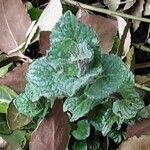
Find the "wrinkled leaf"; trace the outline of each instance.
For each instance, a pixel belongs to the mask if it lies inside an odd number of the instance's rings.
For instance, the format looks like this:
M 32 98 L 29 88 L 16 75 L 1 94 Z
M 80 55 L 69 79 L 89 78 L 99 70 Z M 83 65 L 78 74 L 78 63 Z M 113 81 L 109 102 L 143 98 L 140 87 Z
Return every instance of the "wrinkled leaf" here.
M 52 110 L 50 114 L 48 114 L 46 118 L 42 121 L 38 127 L 34 132 L 32 135 L 30 144 L 29 149 L 32 150 L 49 150 L 47 149 L 53 150 L 57 150 L 62 149 L 60 150 L 65 150 L 66 147 L 69 139 L 69 132 L 70 128 L 69 127 L 67 115 L 64 112 L 63 114 L 62 102 L 58 100 L 59 101 L 56 101 Z
M 129 76 L 129 71 L 127 67 L 121 60 L 120 58 L 114 55 L 103 55 L 102 60 L 102 65 L 104 69 L 104 70 L 102 74 L 99 79 L 96 80 L 93 84 L 86 88 L 85 93 L 89 98 L 94 99 L 98 99 L 96 100 L 100 101 L 108 96 L 114 92 L 116 92 L 119 88 L 125 79 L 125 77 Z
M 81 120 L 77 122 L 77 129 L 73 131 L 72 130 L 72 135 L 78 140 L 85 140 L 90 134 L 90 125 L 87 120 Z
M 87 142 L 85 141 L 81 141 L 83 142 L 75 142 L 73 145 L 72 149 L 75 150 L 88 150 Z
M 63 107 L 63 111 L 66 111 L 64 112 L 68 111 L 72 113 L 72 115 L 70 121 L 72 122 L 77 120 L 81 117 L 88 113 L 93 107 L 93 103 L 94 103 L 92 100 L 88 99 L 84 96 L 83 96 L 79 97 L 80 98 L 76 97 L 68 98 L 64 103 Z

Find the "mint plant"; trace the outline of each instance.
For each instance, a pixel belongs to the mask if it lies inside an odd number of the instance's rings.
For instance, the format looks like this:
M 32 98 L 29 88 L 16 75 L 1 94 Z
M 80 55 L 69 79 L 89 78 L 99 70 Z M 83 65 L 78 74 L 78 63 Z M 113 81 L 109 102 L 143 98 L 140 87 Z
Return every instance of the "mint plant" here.
M 90 129 L 93 125 L 95 129 L 95 138 L 97 135 L 97 131 L 100 135 L 112 137 L 115 142 L 120 142 L 123 136 L 120 130 L 123 124 L 127 124 L 137 119 L 144 117 L 140 110 L 145 113 L 144 107 L 144 103 L 140 98 L 134 87 L 134 77 L 132 73 L 117 55 L 109 54 L 102 54 L 96 34 L 90 27 L 80 23 L 74 15 L 68 10 L 55 26 L 51 35 L 51 46 L 47 53 L 47 56 L 37 59 L 30 65 L 27 77 L 27 84 L 24 93 L 20 94 L 15 100 L 14 103 L 17 109 L 26 116 L 34 117 L 47 111 L 49 106 L 53 106 L 54 101 L 58 98 L 64 101 L 63 108 L 64 112 L 70 112 L 71 114 L 70 121 L 77 123 L 77 128 L 72 132 L 72 136 L 81 142 L 75 142 L 74 147 L 83 147 L 87 148 L 88 140 L 87 138 L 90 136 Z

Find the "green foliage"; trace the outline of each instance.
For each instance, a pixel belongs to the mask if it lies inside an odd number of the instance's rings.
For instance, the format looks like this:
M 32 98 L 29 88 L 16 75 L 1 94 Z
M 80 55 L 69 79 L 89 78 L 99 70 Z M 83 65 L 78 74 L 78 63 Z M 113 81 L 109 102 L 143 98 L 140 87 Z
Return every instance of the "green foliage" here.
M 90 125 L 87 120 L 80 120 L 82 121 L 78 121 L 77 124 L 77 129 L 72 132 L 72 135 L 78 140 L 85 140 L 90 134 Z
M 75 150 L 88 150 L 88 147 L 86 141 L 81 141 L 83 142 L 75 142 L 73 145 L 72 149 Z
M 7 111 L 8 106 L 12 99 L 14 99 L 17 95 L 14 91 L 7 87 L 3 85 L 0 85 L 0 113 L 6 113 Z
M 15 106 L 20 112 L 30 117 L 39 115 L 40 114 L 44 114 L 50 105 L 52 106 L 56 98 L 59 98 L 64 100 L 63 110 L 71 113 L 71 121 L 77 121 L 77 129 L 72 132 L 72 135 L 79 140 L 85 140 L 90 134 L 90 129 L 91 125 L 104 136 L 107 135 L 112 138 L 117 142 L 121 141 L 122 137 L 119 130 L 121 129 L 123 123 L 127 123 L 143 117 L 143 113 L 139 113 L 142 109 L 144 113 L 144 104 L 134 89 L 134 78 L 132 73 L 119 57 L 115 56 L 116 55 L 101 54 L 96 34 L 91 28 L 80 23 L 72 13 L 68 10 L 53 29 L 51 37 L 51 47 L 46 56 L 36 60 L 30 65 L 27 77 L 28 82 L 25 89 L 25 92 L 19 95 L 15 100 Z M 80 143 L 76 143 L 74 147 L 86 147 L 84 142 Z M 96 111 L 96 115 L 90 116 L 92 110 Z M 77 120 L 82 117 L 86 120 Z M 95 109 L 96 105 L 100 110 Z

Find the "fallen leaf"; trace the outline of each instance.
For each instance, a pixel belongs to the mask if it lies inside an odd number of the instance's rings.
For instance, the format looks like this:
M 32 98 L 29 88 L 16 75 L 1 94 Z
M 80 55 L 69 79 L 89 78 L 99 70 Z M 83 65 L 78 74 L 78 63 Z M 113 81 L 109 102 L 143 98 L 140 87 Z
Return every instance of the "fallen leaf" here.
M 0 138 L 0 149 L 4 149 L 7 148 L 8 144 L 1 136 Z
M 123 53 L 122 58 L 124 58 L 130 49 L 131 41 L 131 35 L 130 30 L 128 30 L 124 43 Z M 123 35 L 125 28 L 127 24 L 125 20 L 121 17 L 118 16 L 116 17 L 118 22 L 118 26 L 119 38 L 121 39 Z
M 117 21 L 113 19 L 107 18 L 97 15 L 87 15 L 89 16 L 84 16 L 79 19 L 81 22 L 87 25 L 88 25 L 94 29 L 97 34 L 98 38 L 100 42 L 100 44 L 99 44 L 102 49 L 102 52 L 105 53 L 109 53 L 111 51 L 113 44 L 113 38 L 116 36 L 118 27 L 117 25 Z
M 46 55 L 46 52 L 49 48 L 50 50 L 50 31 L 41 31 L 40 34 L 39 44 L 40 46 L 40 52 L 42 55 Z
M 8 107 L 6 116 L 8 125 L 12 130 L 20 129 L 22 127 L 26 125 L 30 122 L 31 122 L 32 118 L 30 118 L 24 115 L 17 111 L 16 107 L 14 105 L 12 101 L 9 105 L 9 107 Z
M 150 150 L 150 135 L 143 135 L 139 138 L 138 138 L 135 136 L 131 138 L 130 138 L 126 141 L 121 144 L 118 149 L 119 150 Z
M 11 63 L 7 64 L 7 65 L 0 68 L 0 77 L 2 77 L 7 73 L 9 68 L 12 64 L 13 63 Z
M 76 14 L 76 16 L 78 19 L 84 16 L 85 16 L 89 15 L 88 11 L 85 9 L 79 6 L 79 8 Z
M 146 119 L 145 120 L 136 122 L 134 125 L 128 127 L 127 130 L 126 136 L 127 138 L 135 136 L 140 137 L 142 135 L 150 135 L 150 118 Z
M 146 16 L 150 15 L 150 0 L 147 0 L 146 3 L 144 13 L 145 16 L 148 15 Z
M 53 28 L 58 21 L 62 15 L 62 5 L 60 1 L 61 0 L 51 0 L 46 8 L 45 8 L 40 17 L 38 23 L 40 30 L 41 31 L 52 31 Z
M 137 0 L 135 4 L 136 4 L 133 11 L 132 10 L 132 15 L 140 17 L 142 17 L 142 13 L 144 8 L 144 4 L 146 2 L 143 0 Z M 140 21 L 137 21 L 133 20 L 132 23 L 133 21 L 133 26 L 134 32 L 137 30 L 140 24 Z
M 132 7 L 136 1 L 137 0 L 128 0 L 123 9 L 124 10 L 126 10 Z
M 26 82 L 26 78 L 25 78 L 29 65 L 29 63 L 25 63 L 19 66 L 14 68 L 15 69 L 11 71 L 6 74 L 7 75 L 2 78 L 0 78 L 0 84 L 1 84 L 5 85 L 9 87 L 19 94 L 19 93 L 23 92 L 23 91 L 25 87 Z
M 111 10 L 117 10 L 121 2 L 120 0 L 105 0 L 103 1 L 106 6 L 109 6 L 107 7 Z
M 25 36 L 28 29 L 31 23 L 31 21 L 29 17 L 21 0 L 1 0 L 0 3 L 0 36 L 1 34 L 0 47 L 1 51 L 7 54 L 11 54 L 15 50 L 16 51 L 18 47 L 20 48 L 24 46 L 25 42 Z
M 31 137 L 31 141 L 29 147 L 30 150 L 65 150 L 66 147 L 68 143 L 69 137 L 69 130 L 70 130 L 69 126 L 68 119 L 67 115 L 63 112 L 63 106 L 62 101 L 58 100 L 57 100 L 54 105 L 52 110 L 48 116 L 43 120 L 39 126 L 32 135 Z
M 141 85 L 144 84 L 146 86 L 150 86 L 150 76 L 146 76 L 142 75 L 144 76 L 137 75 L 135 78 L 136 82 L 137 83 Z

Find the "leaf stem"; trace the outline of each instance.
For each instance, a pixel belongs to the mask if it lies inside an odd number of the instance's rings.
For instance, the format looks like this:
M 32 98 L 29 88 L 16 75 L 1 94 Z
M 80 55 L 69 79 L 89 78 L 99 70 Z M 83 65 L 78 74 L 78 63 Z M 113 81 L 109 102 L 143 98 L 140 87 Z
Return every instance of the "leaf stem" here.
M 135 86 L 137 88 L 144 90 L 148 92 L 150 92 L 150 88 L 136 83 Z
M 84 8 L 89 10 L 98 12 L 113 16 L 118 16 L 129 19 L 140 21 L 150 23 L 150 19 L 144 18 L 139 17 L 127 14 L 114 11 L 108 10 L 109 9 L 99 8 L 89 5 L 85 4 L 72 0 L 63 0 L 64 2 L 78 7 L 79 6 L 83 7 Z

